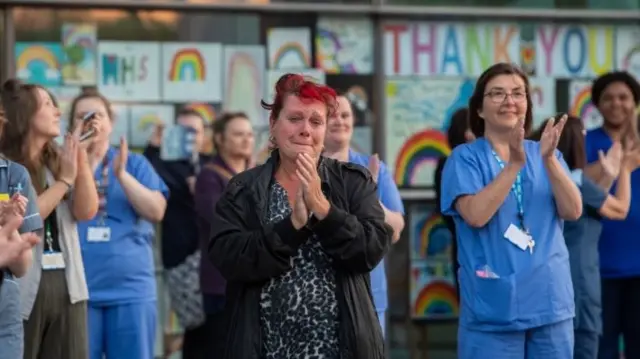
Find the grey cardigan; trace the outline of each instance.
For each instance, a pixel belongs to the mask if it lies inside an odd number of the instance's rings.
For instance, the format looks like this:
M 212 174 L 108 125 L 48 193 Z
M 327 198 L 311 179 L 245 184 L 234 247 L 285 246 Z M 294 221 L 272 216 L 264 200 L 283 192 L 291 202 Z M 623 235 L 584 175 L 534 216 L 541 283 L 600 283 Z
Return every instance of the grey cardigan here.
M 76 222 L 71 210 L 72 202 L 71 195 L 69 198 L 61 201 L 56 208 L 56 213 L 60 246 L 66 265 L 65 271 L 67 284 L 71 303 L 75 303 L 88 300 L 89 297 Z M 42 258 L 44 245 L 41 241 L 34 249 L 33 263 L 31 268 L 26 275 L 18 280 L 20 287 L 21 295 L 22 313 L 23 319 L 27 320 L 31 313 L 38 291 L 41 277 L 42 267 Z M 46 174 L 47 178 L 47 183 L 50 185 L 54 184 L 56 180 L 51 172 L 47 170 Z

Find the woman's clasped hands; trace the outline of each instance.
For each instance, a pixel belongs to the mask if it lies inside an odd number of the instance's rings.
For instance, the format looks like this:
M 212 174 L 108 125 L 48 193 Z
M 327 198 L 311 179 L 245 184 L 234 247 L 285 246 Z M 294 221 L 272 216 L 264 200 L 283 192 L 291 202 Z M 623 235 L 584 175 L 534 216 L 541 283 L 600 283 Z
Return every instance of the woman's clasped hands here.
M 327 216 L 331 205 L 322 192 L 321 181 L 320 177 L 317 171 L 317 165 L 315 160 L 309 155 L 305 153 L 301 153 L 297 155 L 296 164 L 296 174 L 300 182 L 300 186 L 297 192 L 293 207 L 292 220 L 295 228 L 302 228 L 307 222 L 311 213 L 318 219 L 321 220 Z

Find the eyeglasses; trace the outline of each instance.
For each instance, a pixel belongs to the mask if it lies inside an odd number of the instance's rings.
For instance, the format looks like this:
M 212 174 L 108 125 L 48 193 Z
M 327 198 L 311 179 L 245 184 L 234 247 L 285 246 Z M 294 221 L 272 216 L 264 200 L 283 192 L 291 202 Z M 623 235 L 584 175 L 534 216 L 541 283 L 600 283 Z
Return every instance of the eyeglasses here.
M 526 92 L 516 91 L 517 92 L 508 93 L 504 91 L 490 91 L 484 95 L 489 98 L 493 103 L 498 104 L 505 102 L 507 97 L 510 96 L 512 100 L 516 103 L 522 102 L 526 100 Z

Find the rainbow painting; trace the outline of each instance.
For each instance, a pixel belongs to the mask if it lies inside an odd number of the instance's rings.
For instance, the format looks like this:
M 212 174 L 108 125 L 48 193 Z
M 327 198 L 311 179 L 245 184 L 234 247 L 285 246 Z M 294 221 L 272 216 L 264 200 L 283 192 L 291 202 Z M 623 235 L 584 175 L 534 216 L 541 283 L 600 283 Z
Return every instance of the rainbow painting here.
M 198 49 L 194 48 L 184 48 L 179 50 L 174 55 L 170 67 L 168 77 L 169 75 L 169 81 L 175 82 L 180 81 L 184 82 L 189 81 L 193 82 L 198 81 L 206 81 L 206 65 L 202 55 Z
M 269 69 L 274 70 L 294 69 L 297 70 L 312 68 L 311 53 L 311 29 L 307 27 L 299 28 L 270 28 L 267 33 L 267 41 L 268 61 Z
M 447 281 L 434 279 L 419 290 L 413 304 L 413 317 L 420 317 L 428 319 L 450 319 L 458 316 L 459 312 L 459 306 L 457 302 L 457 295 L 456 290 L 453 284 Z
M 415 227 L 412 233 L 412 259 L 426 259 L 436 257 L 440 257 L 449 258 L 451 248 L 452 236 L 441 215 L 435 211 L 423 216 L 416 215 L 420 219 L 415 222 Z
M 194 103 L 186 106 L 187 109 L 193 110 L 199 113 L 205 121 L 207 125 L 211 124 L 215 121 L 216 117 L 216 112 L 214 106 L 204 103 Z
M 259 104 L 264 95 L 264 78 L 265 58 L 264 49 L 260 46 L 225 46 L 225 80 L 224 111 L 241 111 L 245 112 L 254 125 L 266 125 L 267 114 Z
M 416 133 L 407 139 L 400 149 L 395 160 L 395 167 L 394 178 L 398 186 L 410 186 L 416 184 L 416 175 L 425 164 L 431 164 L 434 168 L 438 158 L 447 156 L 451 153 L 445 134 L 437 130 L 429 129 Z
M 64 46 L 78 45 L 86 49 L 91 49 L 93 52 L 97 45 L 96 34 L 96 26 L 89 24 L 64 24 L 62 31 L 62 42 Z
M 632 62 L 633 57 L 640 53 L 640 45 L 637 45 L 628 50 L 622 61 L 621 68 L 621 70 L 628 71 L 634 73 L 631 68 L 634 64 Z
M 138 124 L 138 130 L 142 131 L 146 131 L 148 130 L 157 124 L 161 123 L 163 122 L 157 114 L 153 113 L 146 113 L 139 118 L 137 122 Z
M 276 69 L 293 68 L 307 68 L 311 67 L 311 61 L 310 56 L 306 51 L 302 44 L 295 42 L 286 42 L 277 49 L 271 60 L 274 68 Z
M 571 115 L 576 116 L 582 119 L 584 119 L 590 114 L 588 113 L 595 109 L 595 108 L 591 101 L 591 87 L 584 87 L 576 94 L 571 105 L 570 112 Z
M 17 77 L 26 82 L 38 84 L 44 86 L 57 86 L 62 83 L 61 64 L 64 57 L 62 48 L 59 43 L 37 43 L 19 42 L 15 44 L 16 66 Z

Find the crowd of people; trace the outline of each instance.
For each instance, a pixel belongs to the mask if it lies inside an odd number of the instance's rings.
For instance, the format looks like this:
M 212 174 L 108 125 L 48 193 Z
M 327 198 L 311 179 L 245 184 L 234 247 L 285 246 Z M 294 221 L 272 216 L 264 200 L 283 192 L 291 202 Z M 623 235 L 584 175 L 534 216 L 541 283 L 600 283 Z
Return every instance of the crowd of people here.
M 185 329 L 182 348 L 182 358 L 269 358 L 302 357 L 370 359 L 385 358 L 383 337 L 387 295 L 383 258 L 392 242 L 397 241 L 404 226 L 402 201 L 390 173 L 377 156 L 366 156 L 349 149 L 355 119 L 349 101 L 330 88 L 295 74 L 286 74 L 277 83 L 273 100 L 262 104 L 269 112 L 271 155 L 264 165 L 253 162 L 254 138 L 250 119 L 243 113 L 226 113 L 214 122 L 211 138 L 206 138 L 205 120 L 195 111 L 186 108 L 177 114 L 176 122 L 194 133 L 194 156 L 187 160 L 167 161 L 161 157 L 164 127 L 158 124 L 142 155 L 129 151 L 126 139 L 111 139 L 115 118 L 110 101 L 94 89 L 86 89 L 71 102 L 68 133 L 60 134 L 60 110 L 55 99 L 45 87 L 8 80 L 0 90 L 3 110 L 0 146 L 0 264 L 3 279 L 0 288 L 0 358 L 59 359 L 154 359 L 158 314 L 153 250 L 156 224 L 161 228 L 161 254 L 171 305 Z M 214 154 L 204 153 L 208 141 L 214 142 Z M 55 141 L 60 135 L 65 136 L 61 146 Z
M 210 139 L 202 115 L 187 108 L 178 113 L 176 123 L 194 132 L 194 154 L 190 159 L 170 161 L 161 158 L 164 126 L 157 125 L 142 155 L 130 152 L 124 137 L 115 148 L 111 136 L 115 119 L 110 101 L 95 90 L 86 89 L 71 103 L 69 130 L 59 146 L 61 112 L 55 98 L 43 87 L 9 79 L 0 90 L 2 104 L 0 154 L 0 357 L 34 359 L 153 359 L 157 324 L 157 299 L 153 250 L 156 224 L 160 224 L 162 260 L 172 307 L 185 330 L 182 346 L 183 359 L 213 358 L 236 359 L 272 358 L 383 359 L 387 299 L 384 257 L 390 245 L 399 239 L 405 225 L 403 201 L 389 171 L 376 155 L 367 156 L 350 149 L 354 120 L 351 104 L 345 96 L 300 75 L 286 73 L 275 85 L 274 98 L 261 104 L 269 112 L 270 156 L 264 164 L 255 164 L 252 122 L 243 112 L 227 113 L 214 122 Z M 640 231 L 640 213 L 631 195 L 640 183 L 640 144 L 637 109 L 640 101 L 640 84 L 626 72 L 606 73 L 592 83 L 592 100 L 605 119 L 602 127 L 586 132 L 581 119 L 561 114 L 544 122 L 540 128 L 533 130 L 533 108 L 527 75 L 514 65 L 502 63 L 489 67 L 479 78 L 467 107 L 454 113 L 448 135 L 453 154 L 439 161 L 435 179 L 439 209 L 453 234 L 453 259 L 461 304 L 458 345 L 458 358 L 556 359 L 618 359 L 618 337 L 624 336 L 626 358 L 640 358 L 640 274 L 640 244 L 632 234 Z M 204 151 L 210 141 L 216 149 L 213 155 Z
M 637 109 L 640 102 L 640 84 L 627 72 L 607 73 L 596 79 L 592 86 L 592 101 L 605 119 L 601 127 L 585 131 L 582 119 L 561 114 L 544 122 L 537 130 L 532 129 L 532 104 L 527 75 L 516 66 L 502 63 L 491 66 L 479 78 L 468 105 L 453 115 L 448 135 L 453 151 L 449 157 L 440 161 L 436 174 L 439 208 L 454 236 L 457 249 L 453 254 L 457 269 L 461 310 L 458 337 L 458 358 L 501 358 L 620 359 L 619 339 L 623 337 L 625 358 L 640 358 L 640 313 L 638 309 L 640 285 L 640 263 L 636 259 L 640 246 L 634 235 L 640 228 L 640 213 L 631 189 L 640 187 L 640 147 Z

